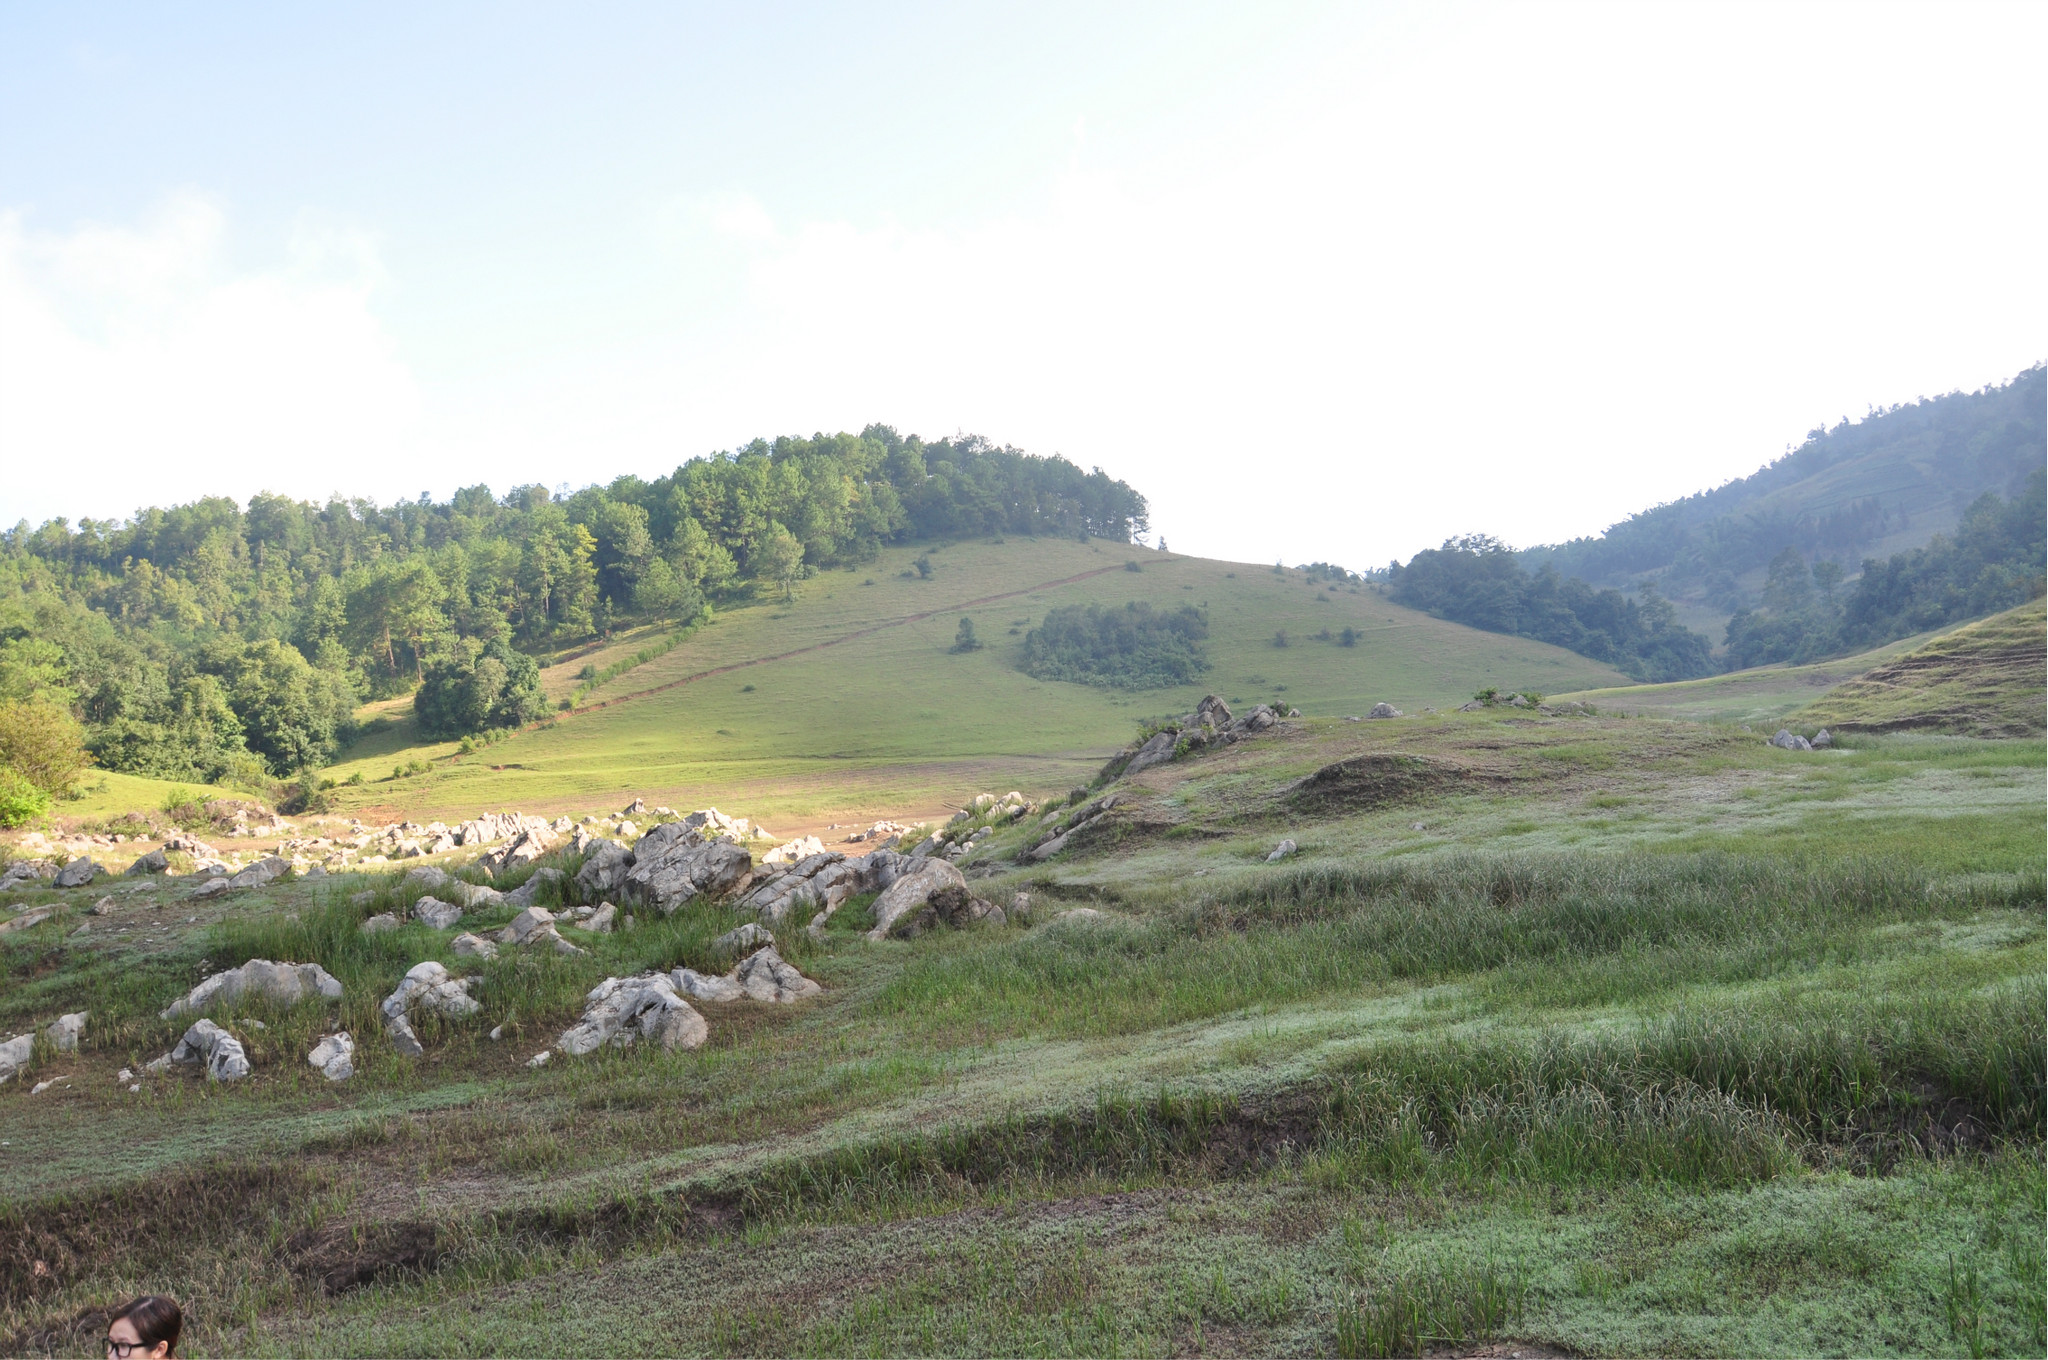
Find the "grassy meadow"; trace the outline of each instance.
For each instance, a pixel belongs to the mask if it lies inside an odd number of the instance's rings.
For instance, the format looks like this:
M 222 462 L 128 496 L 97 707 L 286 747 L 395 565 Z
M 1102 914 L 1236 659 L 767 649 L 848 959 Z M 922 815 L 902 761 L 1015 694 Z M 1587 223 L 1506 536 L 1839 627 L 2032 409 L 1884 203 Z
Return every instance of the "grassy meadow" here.
M 1622 681 L 1607 667 L 1546 644 L 1472 630 L 1392 605 L 1371 590 L 1314 581 L 1297 571 L 1184 557 L 1102 542 L 1014 538 L 885 551 L 876 563 L 803 581 L 796 602 L 766 601 L 726 612 L 657 658 L 619 674 L 542 727 L 463 756 L 454 743 L 417 743 L 405 701 L 384 705 L 383 722 L 326 774 L 341 781 L 359 773 L 366 783 L 338 790 L 344 807 L 451 817 L 494 806 L 555 813 L 634 793 L 671 806 L 738 806 L 780 832 L 851 821 L 938 815 L 990 786 L 1064 789 L 1087 780 L 1145 717 L 1185 712 L 1211 690 L 1237 702 L 1287 702 L 1312 715 L 1362 714 L 1383 699 L 1405 709 L 1456 705 L 1485 685 L 1553 691 Z M 1129 693 L 1035 680 L 1016 668 L 1022 632 L 1060 605 L 1138 601 L 1169 609 L 1190 602 L 1208 610 L 1212 669 L 1194 686 Z M 543 672 L 551 696 L 573 698 L 585 666 L 600 673 L 658 641 L 644 631 L 597 652 L 580 652 Z M 984 647 L 966 654 L 951 651 L 961 616 L 971 617 Z M 392 768 L 418 762 L 430 769 L 392 780 Z M 1334 640 L 1348 626 L 1360 635 L 1351 648 Z M 912 567 L 921 556 L 930 562 L 928 579 Z
M 189 907 L 159 882 L 117 886 L 107 915 L 85 914 L 100 890 L 20 894 L 56 916 L 0 938 L 0 1031 L 92 1010 L 79 1054 L 38 1053 L 25 1081 L 0 1089 L 0 1334 L 9 1353 L 93 1352 L 104 1307 L 144 1288 L 188 1301 L 194 1353 L 277 1354 L 1713 1354 L 2037 1354 L 2043 1349 L 2044 743 L 1856 734 L 1832 752 L 1784 753 L 1734 726 L 1614 713 L 1424 712 L 1433 690 L 1401 720 L 1346 722 L 1340 651 L 1291 647 L 1236 683 L 1219 647 L 1219 688 L 1248 698 L 1252 674 L 1304 694 L 1310 718 L 1122 781 L 1129 798 L 1054 860 L 1020 863 L 1038 818 L 981 842 L 966 866 L 978 893 L 1033 898 L 1032 922 L 869 943 L 850 904 L 820 939 L 785 930 L 783 952 L 827 991 L 802 1005 L 704 1005 L 712 1039 L 698 1052 L 612 1051 L 529 1069 L 599 979 L 653 968 L 730 966 L 711 942 L 737 920 L 729 907 L 699 904 L 610 936 L 563 930 L 590 953 L 461 960 L 424 924 L 366 937 L 361 920 L 409 905 L 396 871 L 292 882 Z M 213 1086 L 186 1071 L 120 1084 L 182 1030 L 156 1012 L 209 971 L 255 957 L 321 961 L 346 988 L 336 1005 L 220 1007 L 256 1062 L 250 1082 Z M 377 1037 L 375 1003 L 421 958 L 478 976 L 479 1016 L 421 1026 L 427 1057 L 403 1060 Z M 919 781 L 901 704 L 840 734 L 879 780 Z M 696 681 L 507 742 L 546 767 L 542 743 L 680 708 Z M 357 1076 L 332 1087 L 302 1061 L 316 1037 L 341 1026 L 359 1035 Z M 1177 700 L 1075 693 L 1108 729 Z M 1019 761 L 1008 783 L 1053 800 L 1067 787 Z M 1324 606 L 1300 584 L 1302 612 L 1380 607 L 1368 594 Z M 925 670 L 992 659 L 933 652 Z

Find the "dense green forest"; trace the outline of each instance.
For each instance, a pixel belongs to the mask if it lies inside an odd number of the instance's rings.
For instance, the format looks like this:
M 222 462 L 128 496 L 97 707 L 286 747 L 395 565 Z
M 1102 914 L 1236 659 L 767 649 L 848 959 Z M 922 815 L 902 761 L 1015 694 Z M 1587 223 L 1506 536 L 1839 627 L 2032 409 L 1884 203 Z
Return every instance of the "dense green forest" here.
M 1596 589 L 1580 579 L 1567 579 L 1548 564 L 1533 574 L 1523 569 L 1515 551 L 1487 536 L 1468 536 L 1416 554 L 1407 565 L 1393 564 L 1384 575 L 1394 602 L 1473 627 L 1545 641 L 1605 662 L 1640 680 L 1659 681 L 1705 675 L 1714 670 L 1709 639 L 1676 623 L 1670 604 L 1648 589 L 1635 601 L 1612 589 Z
M 2048 472 L 2037 467 L 2018 493 L 2008 500 L 1988 492 L 1967 511 L 1953 536 L 1937 535 L 1927 546 L 1883 560 L 1865 560 L 1851 589 L 1841 590 L 1842 568 L 1825 558 L 1811 566 L 1797 550 L 1788 547 L 1770 562 L 1762 609 L 1739 611 L 1728 624 L 1725 659 L 1731 669 L 1782 661 L 1801 662 L 1855 650 L 2006 609 L 2042 593 L 2048 566 Z
M 1988 491 L 2017 496 L 2027 477 L 2048 459 L 2048 369 L 2037 365 L 2007 383 L 1874 411 L 1862 420 L 1813 429 L 1802 444 L 1747 478 L 1640 512 L 1592 537 L 1523 550 L 1521 563 L 1532 572 L 1551 565 L 1564 576 L 1617 585 L 1654 575 L 1665 593 L 1731 610 L 1756 604 L 1736 578 L 1773 562 L 1789 547 L 1809 561 L 1855 562 L 1870 544 L 1923 522 L 1946 523 Z
M 65 716 L 103 767 L 168 778 L 252 782 L 318 766 L 333 757 L 359 701 L 423 687 L 418 704 L 424 724 L 442 735 L 523 720 L 537 712 L 539 689 L 528 653 L 602 635 L 623 621 L 698 621 L 713 604 L 759 589 L 787 595 L 808 574 L 870 560 L 885 543 L 1000 533 L 1090 535 L 1124 542 L 1147 527 L 1145 498 L 1121 480 L 973 437 L 928 442 L 878 425 L 855 434 L 786 437 L 691 461 L 652 482 L 629 476 L 559 498 L 537 485 L 496 496 L 485 485 L 460 489 L 448 502 L 331 500 L 325 506 L 258 494 L 244 509 L 226 497 L 140 511 L 131 521 L 59 520 L 0 533 L 0 702 L 21 722 Z

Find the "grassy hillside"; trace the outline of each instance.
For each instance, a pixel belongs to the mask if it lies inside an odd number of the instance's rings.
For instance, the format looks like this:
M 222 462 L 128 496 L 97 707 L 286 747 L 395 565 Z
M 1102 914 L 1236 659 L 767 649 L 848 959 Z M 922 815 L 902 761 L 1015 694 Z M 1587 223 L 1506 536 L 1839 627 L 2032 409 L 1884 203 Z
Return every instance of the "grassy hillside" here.
M 1761 724 L 1778 722 L 1836 686 L 1929 640 L 1929 633 L 1846 657 L 1807 665 L 1768 665 L 1689 681 L 1590 689 L 1553 696 L 1560 701 L 1575 700 L 1629 713 L 1720 723 Z
M 1060 790 L 1087 779 L 1143 718 L 1186 711 L 1209 690 L 1236 702 L 1288 702 L 1313 715 L 1362 714 L 1381 699 L 1408 710 L 1455 705 L 1486 685 L 1552 691 L 1620 680 L 1616 671 L 1555 647 L 1473 630 L 1391 605 L 1368 588 L 1325 588 L 1292 571 L 1184 557 L 1098 542 L 1013 538 L 889 552 L 859 571 L 828 573 L 803 583 L 799 600 L 731 610 L 655 660 L 623 673 L 551 724 L 463 757 L 452 743 L 416 744 L 403 703 L 387 705 L 389 724 L 346 753 L 330 776 L 374 781 L 342 791 L 344 805 L 443 817 L 501 805 L 550 811 L 593 806 L 636 794 L 673 805 L 742 804 L 777 831 L 869 816 L 934 814 L 993 784 Z M 1213 667 L 1197 685 L 1129 693 L 1033 679 L 1016 668 L 1022 633 L 1058 605 L 1137 601 L 1207 609 Z M 582 667 L 600 669 L 649 645 L 642 635 L 549 668 L 550 694 L 568 696 Z M 950 652 L 961 616 L 971 617 L 986 646 L 968 654 Z M 430 760 L 431 772 L 389 780 L 393 766 Z M 1357 629 L 1354 647 L 1314 636 Z M 927 555 L 929 579 L 912 565 Z
M 2048 693 L 2048 617 L 2041 599 L 1944 634 L 1890 658 L 1832 689 L 1790 716 L 1799 723 L 1856 731 L 1924 730 L 1975 736 L 2018 736 L 2042 734 Z
M 1486 710 L 1352 724 L 1327 715 L 1126 780 L 1127 805 L 1047 864 L 1019 866 L 1026 827 L 996 833 L 968 865 L 977 892 L 1033 895 L 1034 921 L 873 944 L 854 931 L 786 932 L 786 955 L 827 990 L 803 1004 L 706 1006 L 712 1039 L 697 1052 L 614 1051 L 527 1068 L 603 976 L 706 962 L 733 909 L 701 902 L 610 936 L 570 931 L 590 953 L 466 960 L 424 925 L 364 936 L 365 916 L 403 904 L 394 874 L 281 883 L 187 909 L 174 882 L 125 885 L 107 916 L 85 916 L 99 889 L 21 894 L 58 915 L 0 938 L 0 1034 L 90 1008 L 80 1051 L 37 1054 L 26 1081 L 0 1086 L 0 1351 L 92 1352 L 105 1305 L 146 1287 L 186 1301 L 194 1353 L 273 1354 L 1718 1354 L 2040 1354 L 2043 1349 L 2043 742 L 1864 735 L 1829 753 L 1785 753 L 1729 729 L 1663 719 Z M 248 1082 L 214 1085 L 185 1070 L 119 1083 L 180 1031 L 156 1012 L 208 970 L 253 957 L 321 961 L 347 989 L 336 1006 L 220 1008 L 256 1063 Z M 431 957 L 476 977 L 479 1015 L 422 1028 L 426 1058 L 401 1059 L 376 1036 L 375 1006 L 410 966 Z M 359 1035 L 357 1075 L 332 1087 L 304 1064 L 310 1041 L 339 1023 Z M 489 930 L 511 907 L 472 913 Z

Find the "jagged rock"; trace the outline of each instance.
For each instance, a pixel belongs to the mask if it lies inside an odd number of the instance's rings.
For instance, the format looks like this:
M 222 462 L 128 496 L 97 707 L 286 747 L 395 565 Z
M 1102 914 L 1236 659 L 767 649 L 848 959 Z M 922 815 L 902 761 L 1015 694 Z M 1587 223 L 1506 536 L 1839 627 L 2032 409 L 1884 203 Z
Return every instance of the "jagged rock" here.
M 617 815 L 622 818 L 634 816 L 646 815 L 648 807 L 643 798 L 636 798 L 633 802 L 623 809 Z
M 799 838 L 777 846 L 762 855 L 761 860 L 762 864 L 793 864 L 807 857 L 824 853 L 825 848 L 819 838 L 813 835 Z
M 530 879 L 518 889 L 500 895 L 499 902 L 523 908 L 533 905 L 541 890 L 548 885 L 565 881 L 568 877 L 562 870 L 549 867 L 543 867 L 535 871 Z
M 1817 750 L 1830 748 L 1833 743 L 1833 737 L 1828 729 L 1823 728 L 1812 738 L 1810 744 L 1811 748 Z
M 838 852 L 822 851 L 795 863 L 785 872 L 771 876 L 745 892 L 736 904 L 740 910 L 753 912 L 773 926 L 823 907 L 830 913 L 852 894 L 869 889 L 860 863 Z
M 452 879 L 446 887 L 452 897 L 467 909 L 477 909 L 503 904 L 506 896 L 496 889 L 487 886 L 470 884 L 460 879 Z
M 360 932 L 367 934 L 374 934 L 398 929 L 401 923 L 396 916 L 390 913 L 379 913 L 364 920 L 359 927 Z
M 678 992 L 694 1000 L 711 1003 L 722 1003 L 746 999 L 746 991 L 731 974 L 722 976 L 702 974 L 688 968 L 678 968 L 669 975 Z
M 0 1083 L 12 1080 L 30 1061 L 33 1053 L 34 1039 L 33 1032 L 16 1036 L 0 1044 Z
M 308 1055 L 308 1063 L 331 1082 L 344 1080 L 354 1075 L 353 1058 L 355 1044 L 352 1035 L 345 1031 L 324 1037 Z
M 569 1057 L 587 1054 L 603 1046 L 625 1047 L 642 1038 L 668 1049 L 693 1049 L 702 1045 L 708 1036 L 708 1027 L 702 1016 L 679 995 L 670 977 L 662 974 L 648 974 L 626 979 L 608 978 L 587 994 L 585 1010 L 579 1023 L 562 1034 L 555 1047 Z
M 1787 729 L 1781 728 L 1770 740 L 1768 744 L 1783 749 L 1793 751 L 1810 751 L 1814 748 L 1807 739 L 1792 733 Z
M 692 831 L 699 831 L 707 840 L 722 836 L 741 842 L 749 840 L 756 834 L 766 834 L 759 827 L 750 825 L 747 819 L 728 817 L 715 808 L 706 808 L 687 814 L 676 824 Z
M 1158 765 L 1167 763 L 1173 759 L 1180 734 L 1173 730 L 1162 730 L 1148 739 L 1129 760 L 1122 772 L 1128 776 Z
M 210 1020 L 201 1019 L 188 1029 L 169 1055 L 171 1063 L 184 1064 L 204 1063 L 209 1080 L 226 1081 L 246 1078 L 251 1073 L 251 1066 L 244 1047 L 239 1040 Z
M 1295 841 L 1291 839 L 1283 839 L 1266 858 L 1268 863 L 1278 861 L 1296 853 L 1298 847 Z
M 545 832 L 549 824 L 540 817 L 528 817 L 512 812 L 501 812 L 482 816 L 453 828 L 450 834 L 459 846 L 473 846 L 513 838 L 536 830 Z
M 751 869 L 751 855 L 741 846 L 721 836 L 706 841 L 698 831 L 687 827 L 678 834 L 664 835 L 684 823 L 670 823 L 650 831 L 635 848 L 633 864 L 620 890 L 624 898 L 654 907 L 668 916 L 684 903 L 700 896 L 716 897 L 733 888 Z M 650 841 L 657 842 L 653 852 L 647 847 Z
M 576 875 L 576 882 L 585 895 L 600 896 L 610 894 L 620 886 L 632 864 L 633 853 L 625 846 L 607 838 L 590 838 L 585 852 L 586 858 Z
M 442 890 L 452 882 L 451 876 L 438 866 L 418 866 L 406 872 L 398 887 L 401 894 L 409 892 L 434 892 Z
M 401 1014 L 395 1017 L 387 1017 L 385 1021 L 385 1033 L 394 1050 L 402 1056 L 416 1058 L 424 1055 L 424 1049 L 407 1017 Z
M 48 860 L 17 860 L 0 873 L 0 891 L 12 890 L 22 884 L 53 876 L 57 870 Z
M 716 952 L 732 955 L 764 946 L 772 946 L 775 942 L 773 934 L 767 929 L 753 922 L 748 922 L 712 940 L 710 948 Z
M 554 841 L 554 835 L 547 823 L 529 819 L 539 825 L 529 825 L 504 846 L 481 857 L 476 863 L 495 878 L 511 869 L 521 867 L 547 854 Z
M 460 957 L 475 957 L 488 960 L 497 957 L 497 946 L 490 941 L 473 933 L 465 932 L 455 937 L 450 946 L 451 952 Z
M 639 838 L 639 829 L 635 823 L 630 820 L 621 820 L 618 824 L 616 834 L 623 841 L 633 841 Z
M 126 876 L 145 876 L 168 872 L 168 856 L 165 850 L 160 848 L 146 852 L 133 863 L 126 872 Z
M 100 867 L 90 857 L 81 857 L 69 861 L 55 876 L 54 885 L 59 888 L 72 888 L 89 884 L 100 871 Z
M 254 959 L 235 969 L 215 973 L 159 1014 L 166 1019 L 202 1009 L 217 1001 L 229 1001 L 245 996 L 261 997 L 283 1006 L 315 997 L 338 1001 L 344 994 L 340 982 L 316 963 L 297 964 Z
M 518 945 L 525 944 L 536 935 L 553 931 L 554 915 L 546 909 L 537 907 L 526 907 L 499 933 L 498 943 Z
M 286 861 L 274 854 L 264 858 L 240 871 L 229 879 L 229 887 L 237 890 L 264 887 L 285 873 L 289 867 Z
M 1375 704 L 1366 717 L 1373 719 L 1385 719 L 1403 716 L 1401 712 L 1389 703 L 1381 702 Z
M 872 908 L 875 925 L 868 935 L 871 940 L 885 940 L 894 928 L 926 907 L 933 893 L 945 887 L 965 888 L 965 879 L 958 869 L 943 860 L 925 858 L 894 881 L 876 900 Z
M 431 896 L 424 896 L 414 903 L 411 915 L 433 929 L 439 930 L 451 928 L 460 922 L 463 915 L 463 908 L 455 904 L 441 901 Z
M 89 1016 L 88 1012 L 81 1011 L 62 1015 L 45 1028 L 45 1038 L 54 1050 L 60 1052 L 73 1052 L 77 1050 L 80 1038 Z
M 4 922 L 0 922 L 0 934 L 30 929 L 50 919 L 54 914 L 54 908 L 32 908 Z
M 411 968 L 394 991 L 381 1004 L 380 1008 L 387 1019 L 405 1016 L 418 1008 L 457 1018 L 475 1013 L 481 1007 L 467 992 L 474 979 L 458 979 L 450 975 L 441 963 L 429 959 Z
M 610 933 L 614 930 L 617 916 L 617 908 L 613 903 L 605 902 L 581 922 L 582 928 L 594 933 Z
M 105 916 L 111 914 L 114 906 L 113 897 L 105 896 L 96 901 L 89 913 L 95 916 Z
M 223 895 L 230 889 L 231 883 L 230 879 L 224 876 L 215 876 L 209 878 L 188 894 L 188 900 L 204 900 Z
M 743 960 L 730 975 L 749 999 L 764 1002 L 791 1002 L 822 993 L 822 987 L 782 959 L 772 945 L 760 949 Z

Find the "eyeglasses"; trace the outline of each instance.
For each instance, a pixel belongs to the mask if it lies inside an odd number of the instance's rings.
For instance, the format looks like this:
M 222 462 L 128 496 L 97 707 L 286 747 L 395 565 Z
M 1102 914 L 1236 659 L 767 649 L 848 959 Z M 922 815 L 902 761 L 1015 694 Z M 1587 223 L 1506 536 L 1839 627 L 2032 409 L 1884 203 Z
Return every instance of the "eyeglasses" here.
M 105 1341 L 107 1353 L 118 1360 L 126 1360 L 138 1354 L 146 1355 L 154 1343 L 140 1341 L 134 1342 L 122 1342 L 109 1337 Z

